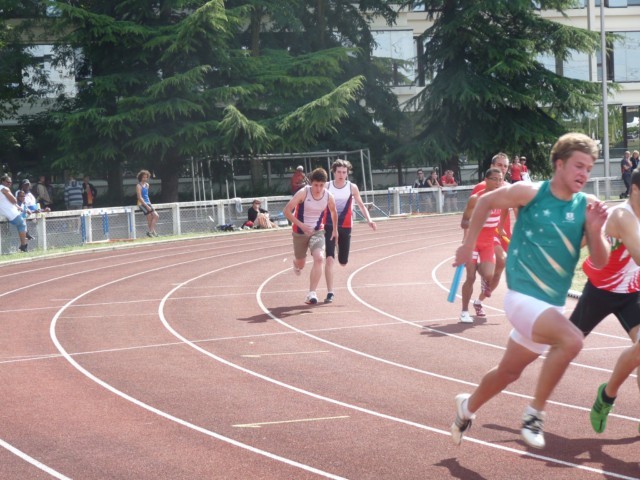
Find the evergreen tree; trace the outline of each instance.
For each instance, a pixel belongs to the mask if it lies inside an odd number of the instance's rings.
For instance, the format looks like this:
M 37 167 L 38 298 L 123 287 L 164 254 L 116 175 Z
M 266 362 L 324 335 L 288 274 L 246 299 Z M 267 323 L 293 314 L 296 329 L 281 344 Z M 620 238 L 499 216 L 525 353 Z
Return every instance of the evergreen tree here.
M 20 163 L 19 154 L 28 138 L 25 134 L 24 129 L 17 125 L 19 118 L 18 112 L 21 106 L 42 103 L 43 96 L 50 92 L 50 87 L 43 69 L 26 46 L 33 35 L 29 31 L 32 18 L 43 14 L 45 10 L 40 1 L 5 0 L 0 8 L 0 123 L 8 123 L 12 126 L 0 126 L 0 160 L 5 168 L 17 174 L 18 170 L 26 168 L 24 163 L 34 164 L 33 160 Z M 6 19 L 17 19 L 21 21 L 10 24 Z
M 500 150 L 524 154 L 535 161 L 529 163 L 537 172 L 546 167 L 546 147 L 565 131 L 561 118 L 576 115 L 592 110 L 601 97 L 599 84 L 562 77 L 546 69 L 538 59 L 540 54 L 550 54 L 561 60 L 569 58 L 572 52 L 593 52 L 598 46 L 598 34 L 547 20 L 539 14 L 530 0 L 426 0 L 426 16 L 434 23 L 424 34 L 425 48 L 423 64 L 435 72 L 433 80 L 415 99 L 413 106 L 421 114 L 419 134 L 414 144 L 423 152 L 438 161 L 446 160 L 462 152 L 478 162 L 482 172 L 490 156 Z M 537 2 L 542 9 L 564 10 L 575 3 L 571 0 L 545 0 Z
M 394 139 L 394 127 L 399 124 L 400 112 L 397 99 L 390 89 L 390 75 L 381 62 L 372 57 L 374 42 L 368 21 L 374 14 L 383 17 L 390 23 L 396 18 L 396 12 L 386 0 L 364 0 L 359 3 L 341 0 L 298 0 L 284 3 L 278 0 L 229 0 L 227 6 L 246 6 L 251 11 L 249 28 L 238 36 L 239 48 L 248 49 L 262 67 L 257 71 L 258 83 L 265 85 L 265 95 L 256 103 L 243 105 L 243 113 L 249 109 L 259 116 L 279 118 L 278 112 L 311 101 L 337 85 L 350 85 L 353 78 L 362 78 L 364 87 L 355 93 L 355 101 L 347 102 L 339 126 L 317 133 L 313 139 L 306 134 L 306 141 L 300 142 L 298 137 L 282 138 L 272 143 L 272 152 L 290 152 L 304 150 L 352 150 L 371 147 L 374 158 L 381 159 Z M 299 127 L 313 131 L 306 122 L 298 122 Z
M 292 55 L 287 49 L 252 51 L 240 39 L 256 17 L 252 3 L 232 3 L 226 7 L 221 0 L 166 0 L 155 2 L 136 0 L 105 2 L 96 0 L 79 3 L 71 1 L 55 3 L 61 13 L 59 59 L 74 57 L 79 66 L 78 73 L 86 77 L 75 98 L 65 99 L 53 118 L 62 140 L 59 165 L 68 167 L 109 165 L 109 189 L 116 192 L 120 183 L 119 169 L 124 162 L 136 168 L 143 166 L 154 171 L 162 180 L 162 201 L 176 201 L 178 179 L 183 164 L 192 157 L 235 155 L 250 157 L 257 154 L 303 148 L 313 143 L 318 136 L 333 131 L 362 86 L 362 79 L 356 76 L 337 84 L 334 78 L 348 60 L 346 49 L 329 49 L 311 54 Z M 286 9 L 280 7 L 284 22 L 294 22 L 293 18 L 286 19 Z

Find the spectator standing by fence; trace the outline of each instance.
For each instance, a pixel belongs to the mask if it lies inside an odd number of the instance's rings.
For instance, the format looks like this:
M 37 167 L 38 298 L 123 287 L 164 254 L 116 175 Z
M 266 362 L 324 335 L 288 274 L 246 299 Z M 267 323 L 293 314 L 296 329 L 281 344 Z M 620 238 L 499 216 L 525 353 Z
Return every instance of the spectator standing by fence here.
M 638 150 L 634 150 L 630 159 L 632 164 L 632 170 L 635 170 L 640 164 L 640 153 Z
M 11 192 L 10 188 L 12 184 L 12 180 L 10 176 L 6 174 L 0 178 L 0 216 L 6 217 L 9 222 L 17 228 L 20 241 L 19 251 L 26 252 L 28 248 L 26 233 L 26 224 L 22 214 L 22 210 L 18 207 L 16 198 Z
M 303 187 L 309 184 L 308 180 L 304 172 L 304 167 L 301 165 L 296 168 L 296 170 L 291 179 L 291 194 L 294 194 Z
M 442 189 L 442 186 L 438 178 L 438 174 L 435 169 L 431 171 L 430 176 L 426 180 L 427 188 L 437 188 Z M 441 191 L 434 191 L 429 193 L 427 198 L 428 210 L 435 210 L 438 204 L 437 197 L 440 195 Z
M 417 177 L 413 185 L 414 188 L 428 188 L 427 179 L 424 175 L 424 171 L 422 169 L 418 169 L 417 172 Z
M 47 185 L 45 176 L 41 175 L 35 187 L 35 194 L 36 200 L 40 205 L 41 209 L 46 211 L 50 211 L 53 205 L 53 200 L 51 194 Z
M 457 199 L 457 192 L 452 188 L 446 188 L 449 187 L 454 187 L 458 185 L 455 179 L 453 170 L 446 170 L 444 174 L 441 179 L 441 184 L 444 188 L 443 193 L 444 193 L 445 205 L 446 211 L 453 212 L 458 210 Z
M 64 199 L 67 210 L 81 209 L 83 204 L 82 185 L 76 180 L 74 175 L 70 175 L 69 180 L 65 186 L 64 193 Z
M 631 153 L 628 151 L 626 151 L 621 161 L 621 175 L 623 182 L 625 186 L 625 192 L 620 194 L 620 198 L 628 198 L 633 167 L 631 160 Z
M 83 201 L 83 208 L 93 208 L 94 201 L 97 196 L 97 191 L 93 184 L 91 184 L 89 180 L 90 180 L 89 176 L 85 175 L 83 179 L 82 189 Z

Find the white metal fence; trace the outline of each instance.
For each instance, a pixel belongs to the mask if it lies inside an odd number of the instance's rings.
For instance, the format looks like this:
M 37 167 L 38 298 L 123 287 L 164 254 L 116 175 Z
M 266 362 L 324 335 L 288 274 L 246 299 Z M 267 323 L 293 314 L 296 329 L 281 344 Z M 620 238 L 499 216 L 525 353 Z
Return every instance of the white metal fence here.
M 29 245 L 29 250 L 45 250 L 103 242 L 133 240 L 146 236 L 147 227 L 146 218 L 136 206 L 53 212 L 38 214 L 27 219 L 28 231 L 34 238 Z M 155 205 L 160 217 L 156 229 L 160 235 L 179 235 L 238 229 L 247 219 L 247 209 L 251 207 L 253 198 L 216 200 Z M 464 210 L 473 186 L 462 186 L 453 188 L 435 189 L 415 189 L 411 187 L 394 187 L 384 190 L 361 192 L 362 198 L 372 217 L 376 218 L 415 214 L 455 213 Z M 592 178 L 583 190 L 604 199 L 617 199 L 624 188 L 620 178 Z M 4 219 L 0 223 L 0 254 L 16 253 L 19 242 L 16 229 Z M 269 211 L 272 219 L 284 226 L 287 222 L 282 212 L 291 196 L 261 197 L 262 207 Z M 362 219 L 362 216 L 356 208 L 356 219 Z

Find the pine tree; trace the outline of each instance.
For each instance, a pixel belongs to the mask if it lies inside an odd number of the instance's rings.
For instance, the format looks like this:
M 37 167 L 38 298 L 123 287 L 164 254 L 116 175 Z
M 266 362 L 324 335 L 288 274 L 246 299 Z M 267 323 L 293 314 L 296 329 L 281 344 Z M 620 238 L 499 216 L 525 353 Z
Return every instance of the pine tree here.
M 357 77 L 364 87 L 351 89 L 355 101 L 344 101 L 344 107 L 334 111 L 341 114 L 340 124 L 321 132 L 311 123 L 316 115 L 307 107 L 308 118 L 298 122 L 298 128 L 308 130 L 305 134 L 298 132 L 293 137 L 278 135 L 271 145 L 274 152 L 292 152 L 307 149 L 351 150 L 372 147 L 375 158 L 381 159 L 393 137 L 392 128 L 399 123 L 400 111 L 397 100 L 389 88 L 389 79 L 381 63 L 372 57 L 374 42 L 368 20 L 373 15 L 379 15 L 392 22 L 397 13 L 388 2 L 380 0 L 364 0 L 359 3 L 341 0 L 299 0 L 288 2 L 276 0 L 229 0 L 227 6 L 247 6 L 251 11 L 251 23 L 245 32 L 238 36 L 239 47 L 249 50 L 260 66 L 256 73 L 258 83 L 265 85 L 265 93 L 258 103 L 243 104 L 243 111 L 251 110 L 258 116 L 270 117 L 277 121 L 280 111 L 293 109 L 312 101 L 338 85 L 350 86 Z
M 322 135 L 335 131 L 335 126 L 348 112 L 346 107 L 362 88 L 362 78 L 355 76 L 337 84 L 335 79 L 349 59 L 347 49 L 339 48 L 295 55 L 286 48 L 250 51 L 242 40 L 253 13 L 250 3 L 223 4 L 221 0 L 167 0 L 152 3 L 141 0 L 106 2 L 95 0 L 75 6 L 75 2 L 57 2 L 61 13 L 59 59 L 76 56 L 80 75 L 86 76 L 77 96 L 62 103 L 53 118 L 63 141 L 58 165 L 70 167 L 110 165 L 109 190 L 118 191 L 120 165 L 143 166 L 154 171 L 162 180 L 162 201 L 176 201 L 178 178 L 185 161 L 193 157 L 232 155 L 250 157 L 258 154 L 305 148 Z
M 431 0 L 425 2 L 427 16 L 435 22 L 424 34 L 425 43 L 424 64 L 435 72 L 434 80 L 416 97 L 413 105 L 420 114 L 420 130 L 415 145 L 436 161 L 446 160 L 461 152 L 481 163 L 498 151 L 535 152 L 534 167 L 539 171 L 544 161 L 542 153 L 565 129 L 560 119 L 590 111 L 599 102 L 599 84 L 561 77 L 546 69 L 538 60 L 539 54 L 550 54 L 566 60 L 573 51 L 592 53 L 598 46 L 598 34 L 553 22 L 541 17 L 530 0 Z M 563 10 L 573 4 L 571 0 L 538 1 L 543 9 Z

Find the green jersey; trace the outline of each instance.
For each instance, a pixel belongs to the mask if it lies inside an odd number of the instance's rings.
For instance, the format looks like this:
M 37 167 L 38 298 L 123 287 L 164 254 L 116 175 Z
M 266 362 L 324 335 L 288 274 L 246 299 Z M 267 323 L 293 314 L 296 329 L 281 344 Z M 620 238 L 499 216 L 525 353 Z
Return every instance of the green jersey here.
M 506 266 L 507 284 L 510 289 L 557 306 L 563 306 L 573 277 L 583 236 L 586 216 L 587 196 L 583 193 L 575 193 L 570 201 L 561 200 L 553 196 L 550 187 L 550 183 L 547 181 L 542 183 L 535 197 L 525 206 L 520 208 L 509 247 Z

